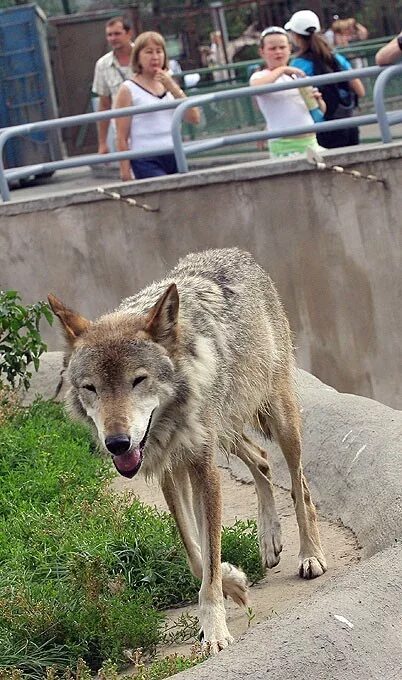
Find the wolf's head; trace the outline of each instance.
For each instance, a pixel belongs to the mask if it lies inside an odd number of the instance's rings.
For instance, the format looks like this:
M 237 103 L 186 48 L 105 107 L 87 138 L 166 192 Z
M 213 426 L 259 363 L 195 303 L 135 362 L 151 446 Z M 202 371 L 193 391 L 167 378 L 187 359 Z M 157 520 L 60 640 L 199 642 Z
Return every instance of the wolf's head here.
M 102 447 L 112 455 L 113 462 L 120 474 L 130 478 L 136 474 L 141 466 L 146 445 L 159 409 L 174 397 L 174 367 L 172 359 L 177 349 L 179 299 L 176 285 L 172 284 L 145 315 L 137 315 L 123 311 L 114 312 L 92 322 L 66 307 L 53 295 L 48 296 L 49 304 L 61 323 L 67 343 L 68 374 L 71 384 L 69 402 L 75 415 L 91 422 L 96 428 Z

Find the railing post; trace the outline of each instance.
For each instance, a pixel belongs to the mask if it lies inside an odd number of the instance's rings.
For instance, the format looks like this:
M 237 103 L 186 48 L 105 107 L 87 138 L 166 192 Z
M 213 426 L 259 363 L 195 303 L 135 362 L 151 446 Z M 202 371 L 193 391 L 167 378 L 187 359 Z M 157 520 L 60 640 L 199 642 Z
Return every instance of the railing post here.
M 4 202 L 10 201 L 11 196 L 8 183 L 5 175 L 5 171 L 3 159 L 3 153 L 4 145 L 7 140 L 7 132 L 0 133 L 0 193 L 2 198 Z
M 184 114 L 187 108 L 189 108 L 189 100 L 185 100 L 175 109 L 172 120 L 172 135 L 174 152 L 176 163 L 179 173 L 187 173 L 189 169 L 186 156 L 185 154 L 181 131 L 181 127 Z
M 185 111 L 189 108 L 196 108 L 198 103 L 203 103 L 215 101 L 215 92 L 202 95 L 196 95 L 188 99 L 183 100 L 176 108 L 173 115 L 171 131 L 172 131 L 173 148 L 178 170 L 181 173 L 185 173 L 189 171 L 188 165 L 181 133 L 181 127 Z
M 385 68 L 378 76 L 375 82 L 373 92 L 373 99 L 383 143 L 388 143 L 392 142 L 392 135 L 385 106 L 384 95 L 385 87 L 389 79 L 395 75 L 402 72 L 402 64 L 396 64 L 396 65 Z

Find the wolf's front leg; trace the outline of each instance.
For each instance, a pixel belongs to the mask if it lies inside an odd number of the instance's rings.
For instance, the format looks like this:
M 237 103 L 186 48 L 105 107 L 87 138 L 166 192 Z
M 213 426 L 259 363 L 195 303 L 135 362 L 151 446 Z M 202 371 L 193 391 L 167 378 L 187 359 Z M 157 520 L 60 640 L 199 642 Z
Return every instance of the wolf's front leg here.
M 221 549 L 221 516 L 222 512 L 221 491 L 219 472 L 209 451 L 204 451 L 199 463 L 193 464 L 189 470 L 193 493 L 194 508 L 200 535 L 202 562 L 202 582 L 199 595 L 200 621 L 205 642 L 209 644 L 211 653 L 216 653 L 231 643 L 233 639 L 227 628 L 222 586 Z

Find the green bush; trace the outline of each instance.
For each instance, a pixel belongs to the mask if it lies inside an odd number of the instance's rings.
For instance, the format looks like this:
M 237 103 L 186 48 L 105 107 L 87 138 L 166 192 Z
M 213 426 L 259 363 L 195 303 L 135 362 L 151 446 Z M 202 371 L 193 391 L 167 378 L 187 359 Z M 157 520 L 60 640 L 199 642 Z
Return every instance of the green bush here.
M 74 667 L 80 656 L 92 670 L 97 670 L 107 658 L 119 664 L 125 661 L 125 650 L 140 647 L 151 653 L 163 636 L 163 607 L 195 600 L 199 585 L 190 573 L 176 528 L 170 515 L 144 505 L 132 495 L 118 496 L 106 491 L 106 483 L 113 475 L 109 462 L 94 453 L 91 435 L 83 426 L 70 422 L 59 404 L 38 402 L 0 427 L 0 473 L 2 480 L 0 491 L 0 668 L 15 667 L 34 677 L 42 677 L 46 665 L 61 669 L 69 665 Z M 243 567 L 253 581 L 263 575 L 257 546 L 255 522 L 239 523 L 223 531 L 223 558 Z
M 33 363 L 36 372 L 39 366 L 39 357 L 47 348 L 46 344 L 42 341 L 39 330 L 39 325 L 42 318 L 46 319 L 50 325 L 53 321 L 53 315 L 47 303 L 39 302 L 25 307 L 21 303 L 21 296 L 15 291 L 0 291 L 0 387 L 3 383 L 2 376 L 13 387 L 17 387 L 22 384 L 28 389 L 32 375 L 28 367 Z

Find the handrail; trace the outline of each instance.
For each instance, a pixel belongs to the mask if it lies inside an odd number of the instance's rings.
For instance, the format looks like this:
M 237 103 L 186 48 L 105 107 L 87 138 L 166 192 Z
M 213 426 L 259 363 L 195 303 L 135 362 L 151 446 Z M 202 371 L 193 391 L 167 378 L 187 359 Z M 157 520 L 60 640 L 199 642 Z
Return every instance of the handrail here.
M 148 106 L 136 106 L 106 111 L 89 113 L 57 119 L 36 122 L 0 129 L 0 191 L 3 201 L 10 201 L 10 193 L 7 180 L 16 179 L 40 172 L 83 165 L 137 158 L 143 156 L 143 151 L 129 151 L 86 155 L 4 170 L 3 151 L 5 143 L 13 136 L 25 135 L 37 130 L 55 129 L 72 126 L 85 122 L 129 116 L 164 109 L 175 109 L 172 122 L 172 135 L 173 143 L 146 153 L 150 156 L 174 152 L 179 172 L 188 172 L 187 157 L 210 149 L 243 142 L 289 136 L 306 133 L 360 126 L 378 122 L 380 126 L 383 142 L 391 141 L 389 126 L 402 121 L 402 111 L 386 113 L 383 102 L 384 88 L 390 77 L 401 72 L 402 64 L 393 67 L 380 67 L 376 66 L 304 78 L 284 83 L 274 83 L 269 85 L 237 88 L 193 96 L 185 100 L 180 100 Z M 308 125 L 274 132 L 262 131 L 250 132 L 197 141 L 183 143 L 181 136 L 181 126 L 185 112 L 189 108 L 231 98 L 260 95 L 265 93 L 347 80 L 378 75 L 375 91 L 376 114 L 365 115 Z
M 393 76 L 402 73 L 402 63 L 400 63 L 395 65 L 386 67 L 379 75 L 375 82 L 373 92 L 373 99 L 379 127 L 381 132 L 383 143 L 388 143 L 392 141 L 392 137 L 388 118 L 385 107 L 384 94 L 386 85 Z
M 284 83 L 277 82 L 267 85 L 231 89 L 223 91 L 213 92 L 207 94 L 192 96 L 190 100 L 182 100 L 173 115 L 172 124 L 172 135 L 176 161 L 179 172 L 188 172 L 188 167 L 186 156 L 186 149 L 181 136 L 181 123 L 186 110 L 191 106 L 201 106 L 207 103 L 234 98 L 248 96 L 253 96 L 285 90 L 311 86 L 319 86 L 324 84 L 379 75 L 385 67 L 373 66 L 364 68 L 337 72 L 294 80 Z M 285 136 L 330 130 L 340 128 L 369 124 L 377 121 L 374 113 L 366 116 L 330 121 L 278 131 L 274 133 L 265 132 L 262 138 L 267 139 Z M 246 141 L 248 135 L 254 133 L 245 133 L 241 141 Z M 192 145 L 191 149 L 197 148 Z

